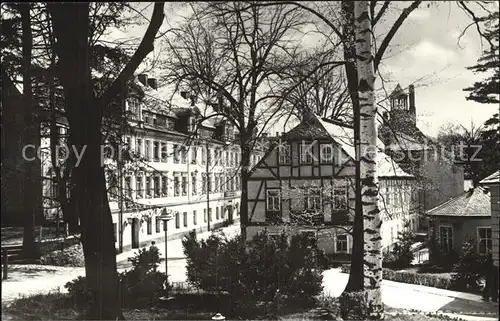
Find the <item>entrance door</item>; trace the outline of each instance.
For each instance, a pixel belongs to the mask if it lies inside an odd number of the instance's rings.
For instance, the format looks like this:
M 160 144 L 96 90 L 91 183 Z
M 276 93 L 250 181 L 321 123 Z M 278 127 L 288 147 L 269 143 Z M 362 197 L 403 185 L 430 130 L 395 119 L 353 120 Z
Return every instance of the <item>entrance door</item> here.
M 134 218 L 132 221 L 131 231 L 132 235 L 131 234 L 132 244 L 132 248 L 139 248 L 139 232 L 140 228 L 139 224 L 139 220 L 138 218 Z

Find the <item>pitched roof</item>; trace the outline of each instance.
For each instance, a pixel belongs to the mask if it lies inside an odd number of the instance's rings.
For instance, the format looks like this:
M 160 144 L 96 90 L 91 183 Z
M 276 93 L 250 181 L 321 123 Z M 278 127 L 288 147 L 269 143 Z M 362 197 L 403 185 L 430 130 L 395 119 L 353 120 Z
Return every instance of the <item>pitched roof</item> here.
M 482 187 L 476 187 L 457 196 L 447 201 L 428 211 L 427 214 L 431 216 L 445 216 L 468 217 L 491 217 L 491 210 L 490 195 L 487 190 Z
M 500 184 L 500 170 L 499 170 L 480 181 L 480 184 Z
M 348 156 L 354 159 L 356 157 L 354 143 L 354 129 L 348 126 L 331 120 L 323 119 L 316 115 L 308 117 L 298 125 L 283 136 L 288 139 L 312 139 L 327 138 L 333 141 L 348 154 Z M 377 143 L 378 151 L 377 155 L 378 177 L 399 177 L 412 178 L 413 176 L 403 171 L 396 162 L 391 159 L 388 155 L 383 152 L 385 147 L 381 140 L 377 137 Z

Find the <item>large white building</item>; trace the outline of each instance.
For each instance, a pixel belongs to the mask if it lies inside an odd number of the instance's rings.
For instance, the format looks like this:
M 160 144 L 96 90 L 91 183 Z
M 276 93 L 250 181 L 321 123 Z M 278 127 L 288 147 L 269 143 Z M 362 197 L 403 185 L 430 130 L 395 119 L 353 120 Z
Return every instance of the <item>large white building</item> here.
M 233 126 L 227 121 L 219 117 L 205 117 L 210 111 L 203 105 L 203 114 L 187 92 L 181 92 L 175 100 L 170 99 L 170 93 L 158 89 L 155 80 L 144 74 L 140 74 L 134 81 L 124 104 L 128 117 L 128 129 L 120 130 L 118 136 L 123 150 L 130 152 L 127 157 L 117 158 L 118 152 L 114 150 L 115 158 L 106 162 L 108 178 L 108 192 L 115 232 L 116 248 L 124 250 L 141 247 L 155 240 L 163 240 L 165 236 L 164 225 L 159 216 L 167 213 L 173 218 L 167 223 L 168 238 L 177 238 L 194 229 L 198 231 L 216 228 L 226 224 L 232 224 L 239 220 L 240 190 L 240 150 Z M 51 175 L 50 162 L 46 160 L 43 171 L 47 179 L 44 185 L 44 194 L 56 193 Z M 259 161 L 261 153 L 257 152 L 251 156 L 251 166 Z M 57 205 L 48 212 L 57 210 Z M 112 147 L 104 147 L 109 152 Z

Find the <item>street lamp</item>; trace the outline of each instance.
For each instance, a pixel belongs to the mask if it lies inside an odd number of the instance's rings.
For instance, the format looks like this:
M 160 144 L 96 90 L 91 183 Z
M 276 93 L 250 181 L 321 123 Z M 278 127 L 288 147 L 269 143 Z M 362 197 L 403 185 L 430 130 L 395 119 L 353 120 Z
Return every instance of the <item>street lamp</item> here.
M 168 214 L 166 209 L 164 209 L 162 213 L 163 214 L 158 217 L 163 221 L 164 226 L 165 238 L 165 270 L 167 285 L 167 290 L 168 292 L 168 257 L 167 253 L 168 247 L 167 243 L 168 229 L 168 221 L 172 220 L 172 216 Z M 167 292 L 167 297 L 168 297 L 168 293 Z

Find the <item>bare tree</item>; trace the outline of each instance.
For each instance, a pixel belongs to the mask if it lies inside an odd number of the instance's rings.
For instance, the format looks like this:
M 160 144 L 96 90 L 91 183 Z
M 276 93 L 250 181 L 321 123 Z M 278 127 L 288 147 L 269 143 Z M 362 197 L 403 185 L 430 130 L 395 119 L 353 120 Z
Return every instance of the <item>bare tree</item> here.
M 319 48 L 320 52 L 313 53 L 311 56 L 306 58 L 307 64 L 299 65 L 295 72 L 297 76 L 288 79 L 289 84 L 285 84 L 284 91 L 286 91 L 290 88 L 296 88 L 288 95 L 286 105 L 284 111 L 291 111 L 291 114 L 288 112 L 288 117 L 293 116 L 300 119 L 308 112 L 312 112 L 322 117 L 347 123 L 352 123 L 352 110 L 349 93 L 347 87 L 347 81 L 342 69 L 326 65 L 320 68 L 325 62 L 339 60 L 334 58 L 337 50 L 325 50 L 325 48 Z
M 164 80 L 178 88 L 188 88 L 210 107 L 206 108 L 202 120 L 212 117 L 221 116 L 227 119 L 238 131 L 238 143 L 241 149 L 241 184 L 242 188 L 241 215 L 241 232 L 244 240 L 246 235 L 245 226 L 248 219 L 246 185 L 249 174 L 250 156 L 259 136 L 279 111 L 284 102 L 283 93 L 273 90 L 282 80 L 291 76 L 289 72 L 296 63 L 296 57 L 299 50 L 294 34 L 301 32 L 301 28 L 304 24 L 301 10 L 279 5 L 271 9 L 257 6 L 253 3 L 231 2 L 197 6 L 192 6 L 194 13 L 182 27 L 173 31 L 173 35 L 165 40 L 169 53 L 164 65 L 167 70 Z

